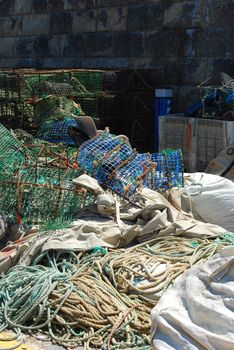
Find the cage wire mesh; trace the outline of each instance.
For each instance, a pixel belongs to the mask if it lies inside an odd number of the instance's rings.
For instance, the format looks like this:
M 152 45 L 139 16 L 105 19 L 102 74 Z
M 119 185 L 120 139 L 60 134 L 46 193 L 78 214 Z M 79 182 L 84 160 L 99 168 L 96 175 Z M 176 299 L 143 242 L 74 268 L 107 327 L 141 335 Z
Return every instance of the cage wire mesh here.
M 178 186 L 182 186 L 183 180 L 183 161 L 181 151 L 169 151 L 151 155 L 146 153 L 140 154 L 133 150 L 126 137 L 111 135 L 107 130 L 100 135 L 93 139 L 85 142 L 79 149 L 78 154 L 78 164 L 90 175 L 97 179 L 99 183 L 108 187 L 122 196 L 131 196 L 135 191 L 137 187 L 141 185 L 153 189 L 160 189 L 165 190 L 171 187 Z
M 154 184 L 155 188 L 162 189 L 174 187 L 183 187 L 183 172 L 184 174 L 183 156 L 181 150 L 174 150 L 168 149 L 158 153 L 153 153 L 151 156 L 152 161 L 156 163 L 154 178 Z
M 38 124 L 40 124 L 45 121 L 47 120 L 54 119 L 61 119 L 64 117 L 70 117 L 73 113 L 73 115 L 78 116 L 85 114 L 82 110 L 80 105 L 72 100 L 68 99 L 67 97 L 63 96 L 57 97 L 59 96 L 49 95 L 51 96 L 46 96 L 38 100 L 35 105 L 35 109 L 33 121 Z
M 61 143 L 57 144 L 34 138 L 31 134 L 28 133 L 23 130 L 14 130 L 14 133 L 17 138 L 24 143 L 24 144 L 30 151 L 31 158 L 25 160 L 25 165 L 30 165 L 28 164 L 37 165 L 54 166 L 60 168 L 77 167 L 77 147 L 71 147 Z
M 15 129 L 18 128 L 30 129 L 33 118 L 34 111 L 33 106 L 27 103 L 14 101 L 0 101 L 0 121 L 1 123 L 9 128 Z
M 46 141 L 52 142 L 55 143 L 63 143 L 67 145 L 74 146 L 75 146 L 75 144 L 74 140 L 70 137 L 69 132 L 70 127 L 76 127 L 80 124 L 75 119 L 71 118 L 64 118 L 61 120 L 49 120 L 42 123 L 39 128 L 37 133 L 37 137 Z
M 30 166 L 22 166 L 11 177 L 7 177 L 2 174 L 0 180 L 0 207 L 10 222 L 22 222 L 25 224 L 45 224 L 53 219 L 70 220 L 74 219 L 75 216 L 84 205 L 94 202 L 94 196 L 88 193 L 76 189 L 72 180 L 82 174 L 82 170 L 68 169 L 62 169 L 46 167 Z
M 8 220 L 13 223 L 21 221 L 26 224 L 42 224 L 44 225 L 54 219 L 58 219 L 57 224 L 62 225 L 65 220 L 71 220 L 80 209 L 86 204 L 94 201 L 94 197 L 81 191 L 77 191 L 72 181 L 76 177 L 82 174 L 82 170 L 74 168 L 74 163 L 77 157 L 77 150 L 74 148 L 68 149 L 62 144 L 57 145 L 30 138 L 26 134 L 21 131 L 17 131 L 15 135 L 10 131 L 0 124 L 0 211 L 4 212 Z
M 1 124 L 0 125 L 0 162 L 1 160 L 0 172 L 2 172 L 2 170 L 9 171 L 10 173 L 14 171 L 18 168 L 16 167 L 24 163 L 25 159 L 31 156 L 30 151 L 26 148 L 25 148 L 23 143 L 16 138 L 11 131 L 6 128 Z
M 44 81 L 44 82 L 39 83 L 34 86 L 32 91 L 32 95 L 36 96 L 51 95 L 58 95 L 63 96 L 67 95 L 69 96 L 74 94 L 73 87 L 68 83 L 61 83 Z
M 20 69 L 12 72 L 2 71 L 0 74 L 0 98 L 8 100 L 23 100 L 32 97 L 35 93 L 39 95 L 45 94 L 59 94 L 77 96 L 90 96 L 98 94 L 102 91 L 102 77 L 103 73 L 100 71 L 93 71 L 85 70 L 81 71 L 75 70 L 65 71 L 61 70 L 57 71 L 40 71 Z

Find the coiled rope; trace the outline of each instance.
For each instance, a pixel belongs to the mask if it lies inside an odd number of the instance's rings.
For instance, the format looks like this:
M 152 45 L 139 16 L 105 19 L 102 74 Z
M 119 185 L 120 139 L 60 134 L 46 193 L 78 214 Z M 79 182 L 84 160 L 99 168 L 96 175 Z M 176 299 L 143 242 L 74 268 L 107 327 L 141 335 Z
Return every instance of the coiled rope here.
M 191 239 L 175 237 L 158 238 L 128 249 L 119 249 L 107 251 L 101 247 L 89 253 L 57 252 L 45 252 L 36 258 L 33 266 L 14 266 L 0 281 L 0 331 L 13 328 L 16 332 L 16 339 L 20 340 L 20 330 L 26 332 L 34 332 L 42 331 L 47 334 L 57 343 L 67 347 L 84 345 L 86 350 L 91 348 L 100 349 L 133 349 L 138 347 L 146 350 L 150 350 L 150 312 L 156 301 L 178 275 L 182 274 L 188 268 L 209 258 L 226 246 L 234 243 L 233 235 L 229 234 L 212 239 Z

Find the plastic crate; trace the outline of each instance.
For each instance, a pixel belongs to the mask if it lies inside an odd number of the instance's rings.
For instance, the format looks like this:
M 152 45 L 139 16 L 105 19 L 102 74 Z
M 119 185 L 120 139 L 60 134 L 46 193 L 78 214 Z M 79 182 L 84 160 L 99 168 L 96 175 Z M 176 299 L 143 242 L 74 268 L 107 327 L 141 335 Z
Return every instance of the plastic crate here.
M 234 122 L 230 121 L 215 120 L 209 119 L 195 119 L 193 120 L 195 135 L 196 133 L 196 143 L 194 143 L 194 153 L 196 153 L 196 171 L 205 171 L 206 168 L 209 162 L 217 156 L 223 149 L 229 145 L 234 143 Z
M 191 140 L 193 129 L 193 119 L 184 117 L 181 115 L 168 115 L 166 116 L 159 116 L 159 152 L 163 151 L 163 150 L 168 148 L 173 149 L 181 149 L 183 155 L 185 171 L 192 171 L 195 165 L 194 162 L 194 157 L 192 151 L 192 138 Z
M 189 172 L 202 171 L 204 172 L 209 162 L 216 157 L 221 150 L 234 142 L 234 122 L 221 120 L 197 118 L 189 118 L 178 115 L 159 116 L 159 149 L 160 151 L 167 148 L 176 149 L 181 149 L 183 154 L 185 170 Z

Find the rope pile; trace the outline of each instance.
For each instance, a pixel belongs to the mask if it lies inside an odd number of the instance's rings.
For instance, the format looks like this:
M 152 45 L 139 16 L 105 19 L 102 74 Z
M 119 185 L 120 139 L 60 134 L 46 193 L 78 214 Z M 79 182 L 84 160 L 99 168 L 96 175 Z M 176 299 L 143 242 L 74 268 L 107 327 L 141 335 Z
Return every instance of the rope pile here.
M 225 235 L 220 238 L 215 240 L 207 239 L 191 239 L 179 238 L 171 236 L 166 238 L 158 238 L 151 241 L 127 250 L 109 252 L 99 263 L 102 267 L 103 272 L 108 275 L 109 279 L 120 293 L 136 294 L 140 300 L 146 301 L 153 306 L 156 300 L 160 298 L 162 294 L 179 275 L 189 268 L 196 264 L 204 261 L 211 257 L 225 246 L 234 243 L 232 236 Z
M 159 238 L 125 250 L 119 249 L 108 252 L 104 249 L 100 248 L 88 253 L 58 252 L 45 252 L 34 260 L 33 266 L 15 266 L 0 281 L 0 331 L 10 328 L 16 330 L 16 337 L 20 340 L 20 330 L 27 332 L 34 332 L 42 331 L 50 336 L 55 342 L 67 347 L 83 344 L 86 350 L 92 348 L 99 349 L 119 349 L 140 347 L 145 350 L 150 348 L 149 342 L 150 328 L 150 311 L 155 302 L 154 295 L 158 298 L 162 292 L 166 290 L 176 277 L 184 272 L 188 268 L 209 258 L 226 246 L 234 243 L 233 235 L 225 235 L 214 239 L 189 239 L 173 237 Z

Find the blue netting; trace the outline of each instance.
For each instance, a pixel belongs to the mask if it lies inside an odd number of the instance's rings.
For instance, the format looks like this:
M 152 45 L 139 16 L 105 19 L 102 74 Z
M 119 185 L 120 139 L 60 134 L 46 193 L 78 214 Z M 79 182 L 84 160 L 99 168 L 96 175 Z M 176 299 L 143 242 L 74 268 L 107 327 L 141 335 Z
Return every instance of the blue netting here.
M 131 196 L 140 184 L 152 189 L 166 189 L 177 186 L 182 186 L 183 182 L 183 165 L 181 151 L 176 151 L 164 152 L 156 154 L 139 154 L 131 148 L 131 146 L 125 137 L 117 137 L 112 135 L 107 131 L 97 137 L 82 144 L 79 150 L 78 157 L 78 165 L 82 168 L 90 175 L 97 179 L 101 185 L 105 185 L 120 194 L 123 195 Z
M 137 187 L 142 184 L 146 187 L 151 187 L 150 185 L 152 181 L 152 177 L 154 170 L 154 165 L 150 159 L 150 157 L 145 157 L 141 154 L 135 154 L 135 156 L 131 159 L 122 167 L 117 170 L 108 182 L 108 186 L 120 194 L 130 196 L 134 193 Z
M 88 174 L 91 175 L 98 180 L 100 184 L 105 185 L 118 193 L 122 195 L 130 195 L 135 191 L 136 187 L 143 183 L 147 184 L 147 186 L 151 183 L 153 170 L 155 165 L 151 160 L 149 155 L 139 154 L 133 150 L 131 146 L 125 137 L 118 136 L 118 137 L 112 135 L 108 132 L 104 132 L 99 136 L 92 140 L 86 142 L 80 147 L 78 157 L 78 164 L 85 169 Z
M 113 152 L 114 148 L 121 146 L 125 141 L 119 137 L 115 137 L 108 132 L 104 132 L 97 137 L 82 144 L 79 149 L 78 159 L 78 163 L 90 174 L 92 173 L 97 166 L 99 161 L 103 159 L 109 152 Z
M 183 187 L 183 175 L 184 169 L 183 162 L 183 158 L 181 150 L 166 150 L 160 153 L 153 153 L 151 156 L 152 162 L 156 162 L 156 166 L 154 178 L 154 185 L 156 189 L 159 188 L 164 189 L 174 187 Z
M 69 132 L 69 127 L 73 126 L 77 127 L 78 126 L 78 122 L 74 119 L 70 118 L 65 118 L 61 120 L 51 120 L 43 122 L 40 127 L 37 134 L 37 137 L 46 141 L 56 143 L 64 143 L 71 146 L 74 146 L 75 144 L 74 140 L 70 137 Z

